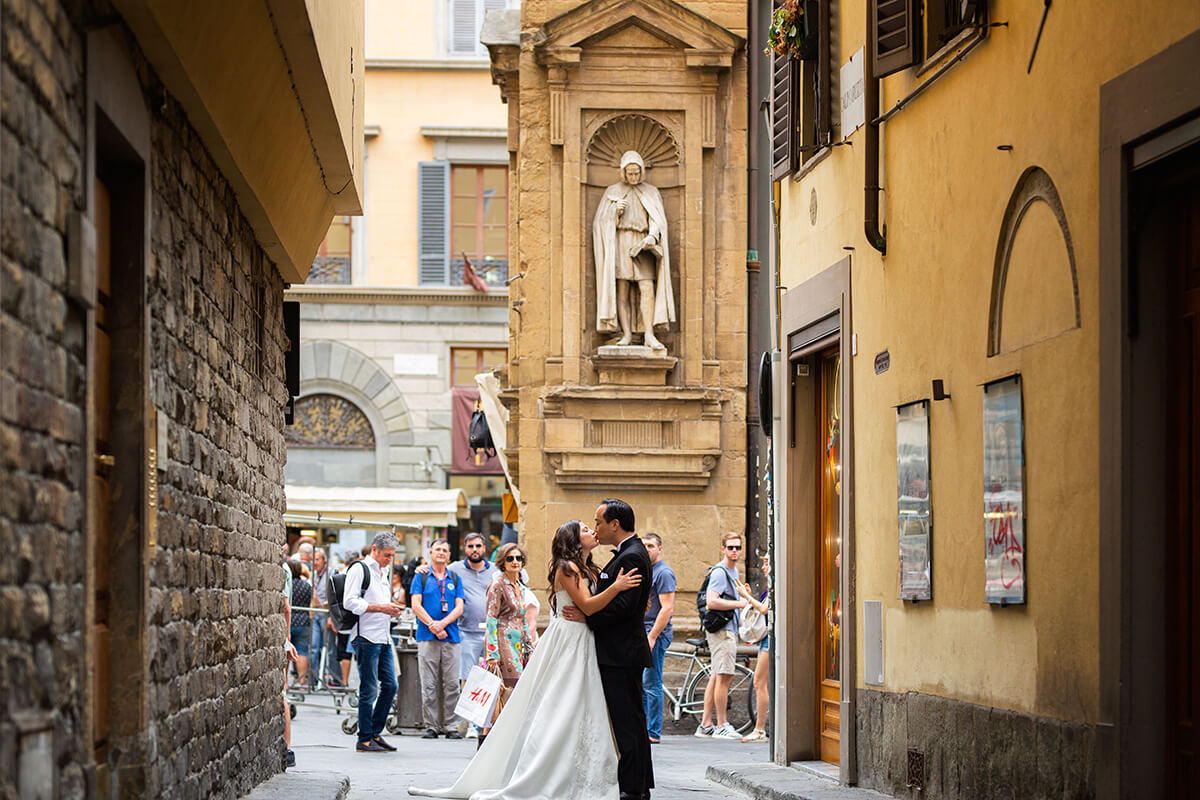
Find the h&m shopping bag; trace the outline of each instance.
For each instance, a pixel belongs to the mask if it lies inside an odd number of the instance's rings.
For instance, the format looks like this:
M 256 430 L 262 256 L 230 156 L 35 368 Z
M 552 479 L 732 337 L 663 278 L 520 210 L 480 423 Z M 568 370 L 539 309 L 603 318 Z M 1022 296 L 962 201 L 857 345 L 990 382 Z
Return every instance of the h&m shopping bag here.
M 487 727 L 491 723 L 493 709 L 502 685 L 500 677 L 479 666 L 471 668 L 454 711 L 456 715 L 480 727 Z

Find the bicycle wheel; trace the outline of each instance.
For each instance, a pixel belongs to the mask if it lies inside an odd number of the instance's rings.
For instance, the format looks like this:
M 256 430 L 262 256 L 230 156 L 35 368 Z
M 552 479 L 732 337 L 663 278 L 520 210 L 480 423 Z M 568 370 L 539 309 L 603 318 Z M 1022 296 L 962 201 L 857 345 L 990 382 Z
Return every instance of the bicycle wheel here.
M 726 721 L 741 734 L 749 732 L 754 724 L 754 709 L 753 672 L 740 663 L 736 663 L 726 702 Z M 695 715 L 702 715 L 704 694 L 711 672 L 711 665 L 705 665 L 694 677 L 685 691 L 683 709 Z
M 680 701 L 680 707 L 681 711 L 698 717 L 702 716 L 704 692 L 708 682 L 710 670 L 709 665 L 703 665 L 683 690 Z

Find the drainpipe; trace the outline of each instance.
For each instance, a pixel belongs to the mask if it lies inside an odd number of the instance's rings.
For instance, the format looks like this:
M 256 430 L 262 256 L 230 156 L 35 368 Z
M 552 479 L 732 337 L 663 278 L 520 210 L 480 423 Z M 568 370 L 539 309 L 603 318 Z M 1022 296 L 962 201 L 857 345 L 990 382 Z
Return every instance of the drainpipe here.
M 874 55 L 872 46 L 869 41 L 864 49 L 864 96 L 866 123 L 864 134 L 865 155 L 864 174 L 865 203 L 864 210 L 864 233 L 869 243 L 882 254 L 886 256 L 886 238 L 880 227 L 879 174 L 880 156 L 879 133 L 879 99 L 880 81 L 874 78 Z

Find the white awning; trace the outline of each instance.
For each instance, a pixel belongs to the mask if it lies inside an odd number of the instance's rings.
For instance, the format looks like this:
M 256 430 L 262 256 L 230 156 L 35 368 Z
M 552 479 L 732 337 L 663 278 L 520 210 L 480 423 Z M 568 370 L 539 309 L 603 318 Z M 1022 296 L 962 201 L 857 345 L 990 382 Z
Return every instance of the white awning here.
M 311 518 L 321 517 L 336 518 L 340 522 L 329 527 L 353 527 L 353 521 L 445 527 L 458 524 L 457 519 L 470 517 L 470 510 L 465 492 L 460 489 L 440 489 L 373 487 L 320 487 L 287 485 L 285 489 L 287 503 L 286 514 Z

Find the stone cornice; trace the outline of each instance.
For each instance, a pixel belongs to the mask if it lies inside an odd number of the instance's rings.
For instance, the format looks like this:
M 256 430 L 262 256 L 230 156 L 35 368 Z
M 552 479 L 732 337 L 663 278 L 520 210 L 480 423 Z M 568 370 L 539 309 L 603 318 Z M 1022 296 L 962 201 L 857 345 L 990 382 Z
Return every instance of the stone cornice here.
M 313 303 L 377 304 L 384 305 L 438 305 L 507 306 L 509 294 L 507 288 L 499 288 L 484 295 L 468 287 L 366 287 L 322 284 L 294 286 L 285 291 L 285 300 Z

